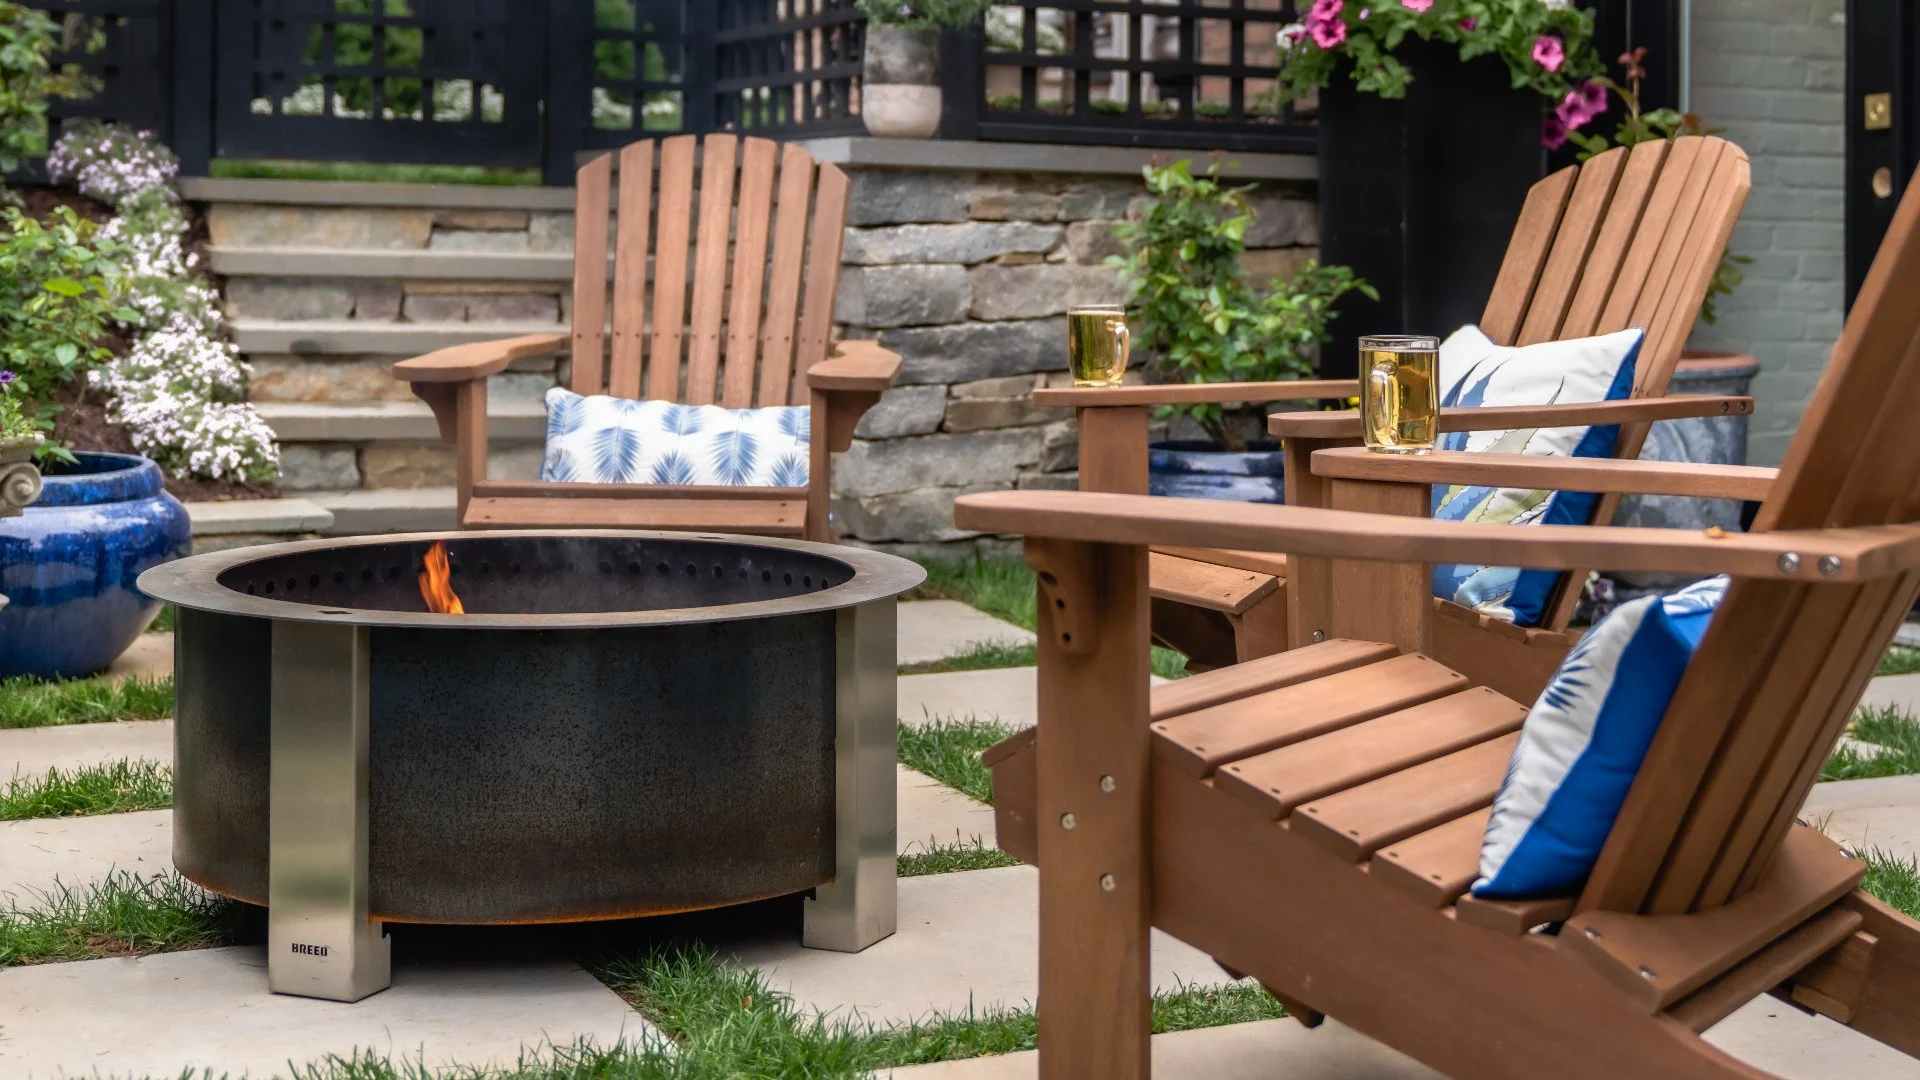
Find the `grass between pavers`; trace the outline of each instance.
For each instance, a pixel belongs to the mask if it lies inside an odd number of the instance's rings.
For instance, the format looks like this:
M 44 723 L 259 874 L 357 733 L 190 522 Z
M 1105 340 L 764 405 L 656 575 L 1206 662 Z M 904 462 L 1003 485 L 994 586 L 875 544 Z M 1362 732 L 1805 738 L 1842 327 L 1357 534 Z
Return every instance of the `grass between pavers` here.
M 210 894 L 171 872 L 146 878 L 120 869 L 85 887 L 57 887 L 24 909 L 19 898 L 8 908 L 0 909 L 0 968 L 17 965 L 170 952 L 232 944 L 258 937 L 259 910 Z
M 942 843 L 930 838 L 917 850 L 897 857 L 897 876 L 902 878 L 997 868 L 1018 865 L 1018 860 L 1000 849 L 988 847 L 976 836 L 970 843 Z
M 1883 657 L 1876 671 L 1877 676 L 1914 674 L 1920 672 L 1920 649 L 1894 644 Z
M 1030 631 L 1036 628 L 1035 578 L 1030 566 L 1019 560 L 975 558 L 962 562 L 921 561 L 928 574 L 926 581 L 901 598 L 905 600 L 951 599 L 961 602 Z M 967 653 L 930 663 L 902 666 L 900 675 L 1034 665 L 1034 646 L 1012 647 L 987 643 L 970 646 Z M 1176 651 L 1153 646 L 1151 664 L 1154 675 L 1174 680 L 1187 676 L 1185 657 Z
M 170 808 L 172 804 L 172 768 L 155 761 L 123 760 L 69 770 L 49 769 L 44 776 L 23 776 L 10 779 L 0 791 L 0 822 L 40 818 L 96 815 Z
M 901 722 L 897 726 L 897 756 L 900 763 L 987 805 L 992 803 L 992 772 L 979 760 L 982 752 L 1015 732 L 1016 728 L 993 720 L 982 720 L 969 713 L 966 717 L 953 716 L 933 719 L 915 727 Z
M 174 631 L 175 617 L 175 609 L 172 603 L 163 604 L 161 611 L 154 621 L 147 629 L 146 633 L 170 633 Z
M 17 677 L 0 680 L 0 729 L 51 726 L 115 721 L 160 719 L 172 715 L 174 704 L 174 686 L 171 677 L 151 679 L 49 681 L 28 677 Z
M 1901 857 L 1879 849 L 1872 849 L 1860 854 L 1868 865 L 1868 872 L 1860 885 L 1864 890 L 1911 917 L 1920 919 L 1920 861 L 1913 856 Z
M 1869 706 L 1857 710 L 1848 728 L 1849 733 L 1854 739 L 1881 747 L 1878 753 L 1866 753 L 1849 746 L 1840 746 L 1823 766 L 1820 780 L 1825 781 L 1873 778 L 1920 773 L 1920 721 L 1909 710 L 1896 706 Z

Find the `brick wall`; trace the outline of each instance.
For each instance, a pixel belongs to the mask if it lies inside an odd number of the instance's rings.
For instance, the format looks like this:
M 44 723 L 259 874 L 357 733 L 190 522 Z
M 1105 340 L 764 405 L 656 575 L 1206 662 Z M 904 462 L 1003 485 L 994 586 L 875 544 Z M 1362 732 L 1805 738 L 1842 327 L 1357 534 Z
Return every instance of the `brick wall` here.
M 1843 318 L 1843 178 L 1844 0 L 1693 0 L 1692 110 L 1747 150 L 1753 166 L 1753 189 L 1729 249 L 1752 259 L 1743 286 L 1721 302 L 1719 324 L 1699 327 L 1691 340 L 1694 347 L 1750 351 L 1763 365 L 1752 386 L 1758 409 L 1750 435 L 1750 462 L 1767 466 L 1779 462 L 1824 365 Z

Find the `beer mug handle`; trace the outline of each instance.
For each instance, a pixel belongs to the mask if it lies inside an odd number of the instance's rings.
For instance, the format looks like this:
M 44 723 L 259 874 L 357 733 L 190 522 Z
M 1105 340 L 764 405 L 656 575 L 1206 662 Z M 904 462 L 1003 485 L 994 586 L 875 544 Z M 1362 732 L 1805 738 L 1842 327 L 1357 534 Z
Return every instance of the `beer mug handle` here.
M 1367 393 L 1362 395 L 1362 403 L 1366 411 L 1367 427 L 1368 432 L 1387 432 L 1391 427 L 1394 390 L 1392 365 L 1388 363 L 1376 363 L 1370 367 L 1367 373 Z
M 1118 360 L 1123 366 L 1130 354 L 1130 327 L 1123 318 L 1114 320 L 1115 324 L 1114 330 L 1117 341 Z

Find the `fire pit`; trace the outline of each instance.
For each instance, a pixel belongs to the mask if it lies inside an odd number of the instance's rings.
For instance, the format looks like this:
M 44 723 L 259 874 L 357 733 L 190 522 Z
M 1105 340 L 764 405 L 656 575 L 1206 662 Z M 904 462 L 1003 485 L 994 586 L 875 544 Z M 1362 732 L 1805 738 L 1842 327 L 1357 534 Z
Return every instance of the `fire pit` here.
M 177 606 L 174 860 L 182 874 L 210 890 L 269 908 L 269 986 L 276 991 L 353 1001 L 388 985 L 385 922 L 486 924 L 612 919 L 714 907 L 810 890 L 803 935 L 808 946 L 857 951 L 894 931 L 894 599 L 925 576 L 912 562 L 868 551 L 786 540 L 663 532 L 459 532 L 299 542 L 198 555 L 147 571 L 140 588 Z M 452 591 L 465 614 L 429 613 L 423 593 Z

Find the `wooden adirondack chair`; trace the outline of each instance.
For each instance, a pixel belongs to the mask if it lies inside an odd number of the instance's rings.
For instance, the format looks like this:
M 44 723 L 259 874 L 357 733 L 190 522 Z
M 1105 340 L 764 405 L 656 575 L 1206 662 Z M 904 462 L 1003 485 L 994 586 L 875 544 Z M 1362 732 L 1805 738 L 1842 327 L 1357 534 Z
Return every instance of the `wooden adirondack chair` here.
M 607 349 L 608 233 L 615 155 L 598 156 L 577 171 L 573 331 L 451 347 L 401 362 L 394 369 L 433 410 L 443 439 L 457 445 L 458 520 L 462 528 L 615 527 L 706 530 L 828 539 L 829 453 L 848 448 L 855 423 L 893 381 L 900 359 L 872 342 L 830 341 L 848 191 L 846 175 L 797 146 L 718 133 L 633 143 L 619 152 L 618 209 L 612 284 L 611 349 Z M 571 349 L 571 388 L 576 392 L 741 408 L 793 404 L 811 406 L 810 483 L 802 488 L 487 481 L 486 379 L 519 358 Z
M 1267 507 L 1077 492 L 994 492 L 958 500 L 962 527 L 1024 535 L 1039 578 L 1039 726 L 990 749 L 1000 844 L 1040 869 L 1039 1043 L 1043 1078 L 1148 1075 L 1148 927 L 1157 926 L 1261 981 L 1309 1026 L 1327 1014 L 1460 1080 L 1762 1078 L 1698 1034 L 1762 992 L 1823 1014 L 1909 1055 L 1920 1055 L 1920 924 L 1856 889 L 1866 865 L 1794 819 L 1920 583 L 1920 279 L 1920 184 L 1904 198 L 1782 468 L 1715 471 L 1768 493 L 1751 534 L 1579 526 L 1501 527 L 1319 508 Z M 1475 874 L 1480 835 L 1526 708 L 1434 661 L 1426 560 L 1732 574 L 1735 580 L 1680 685 L 1591 877 L 1578 895 L 1488 903 L 1463 895 Z M 1328 641 L 1150 689 L 1147 648 L 1149 544 L 1289 551 L 1329 559 L 1334 600 Z M 1677 469 L 1630 460 L 1553 460 L 1457 455 L 1422 473 L 1603 491 L 1671 491 Z M 1354 465 L 1366 452 L 1335 448 L 1313 458 L 1335 494 L 1383 486 Z
M 1637 458 L 1650 420 L 1750 412 L 1750 398 L 1663 396 L 1750 186 L 1748 159 L 1738 147 L 1717 137 L 1690 137 L 1609 151 L 1536 183 L 1522 209 L 1480 326 L 1497 343 L 1524 344 L 1645 327 L 1632 400 L 1610 403 L 1446 410 L 1443 432 L 1604 422 L 1622 424 L 1615 457 Z M 1157 549 L 1151 560 L 1154 637 L 1188 654 L 1194 671 L 1246 660 L 1312 641 L 1326 630 L 1325 565 L 1262 552 Z M 1354 381 L 1320 380 L 1289 383 L 1140 386 L 1121 389 L 1050 389 L 1036 393 L 1038 404 L 1076 407 L 1081 419 L 1081 490 L 1145 492 L 1147 407 L 1171 402 L 1293 400 L 1355 396 Z M 1576 636 L 1565 632 L 1586 575 L 1581 571 L 1559 592 L 1540 628 L 1521 629 L 1442 601 L 1435 650 L 1440 659 L 1491 681 L 1501 691 L 1531 698 Z M 1292 505 L 1326 505 L 1324 485 L 1315 482 L 1306 464 L 1313 449 L 1359 443 L 1359 420 L 1353 412 L 1275 414 L 1269 428 L 1287 444 L 1286 501 Z M 1597 521 L 1609 521 L 1617 500 L 1609 496 L 1597 510 Z M 1290 627 L 1289 595 L 1305 600 L 1296 610 Z

